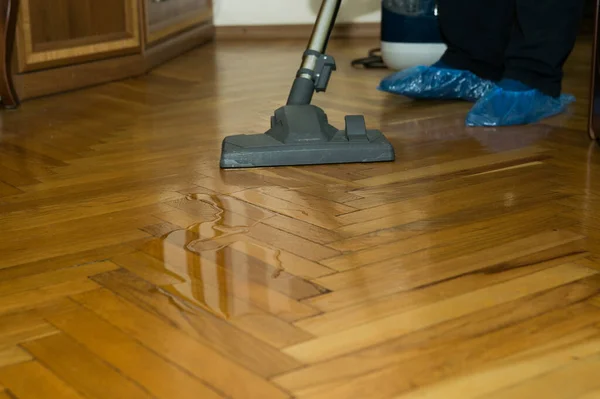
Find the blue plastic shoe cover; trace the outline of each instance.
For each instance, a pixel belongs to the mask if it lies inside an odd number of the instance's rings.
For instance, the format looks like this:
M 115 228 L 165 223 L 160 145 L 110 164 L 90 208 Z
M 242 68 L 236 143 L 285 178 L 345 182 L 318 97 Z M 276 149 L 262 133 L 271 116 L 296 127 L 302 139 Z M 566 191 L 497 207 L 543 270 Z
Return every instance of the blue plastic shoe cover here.
M 564 112 L 571 103 L 575 102 L 575 96 L 564 94 L 557 98 L 546 95 L 535 89 L 524 91 L 510 91 L 497 87 L 482 98 L 475 104 L 467 116 L 466 123 L 467 126 L 489 126 L 487 127 L 522 125 L 535 123 L 541 120 Z
M 481 78 L 469 71 L 463 70 L 440 68 L 433 66 L 417 66 L 406 70 L 395 73 L 382 80 L 378 88 L 379 90 L 390 93 L 420 99 L 460 99 L 473 102 L 478 100 L 495 87 L 493 82 Z

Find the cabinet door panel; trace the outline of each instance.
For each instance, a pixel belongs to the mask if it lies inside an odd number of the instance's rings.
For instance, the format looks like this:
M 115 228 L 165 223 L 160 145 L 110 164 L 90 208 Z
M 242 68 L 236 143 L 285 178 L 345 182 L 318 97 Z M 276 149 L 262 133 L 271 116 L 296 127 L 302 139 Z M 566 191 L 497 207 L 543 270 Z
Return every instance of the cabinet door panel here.
M 212 8 L 210 0 L 146 0 L 146 13 L 147 17 L 146 36 L 146 43 L 153 43 L 190 28 L 208 22 L 212 20 Z
M 21 9 L 19 15 L 17 45 L 20 72 L 65 65 L 108 57 L 117 54 L 134 52 L 140 48 L 139 9 L 138 0 L 21 0 Z

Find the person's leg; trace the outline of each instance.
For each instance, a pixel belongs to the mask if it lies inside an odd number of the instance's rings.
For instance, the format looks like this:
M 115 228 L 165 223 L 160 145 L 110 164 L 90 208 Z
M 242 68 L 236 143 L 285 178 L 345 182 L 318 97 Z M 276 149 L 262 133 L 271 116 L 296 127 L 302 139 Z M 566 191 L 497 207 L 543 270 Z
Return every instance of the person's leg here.
M 447 45 L 448 49 L 441 59 L 442 63 L 454 68 L 468 70 L 484 79 L 496 81 L 501 80 L 504 70 L 505 53 L 511 36 L 515 13 L 515 0 L 439 0 L 439 18 L 441 33 Z
M 476 102 L 494 87 L 493 81 L 500 79 L 503 73 L 504 55 L 508 42 L 514 18 L 514 0 L 439 0 L 438 17 L 442 36 L 448 47 L 440 61 L 431 66 L 421 66 L 393 74 L 382 81 L 379 86 L 380 90 L 413 98 L 430 99 L 459 99 Z
M 506 70 L 504 74 L 504 78 L 515 80 L 552 97 L 557 97 L 561 94 L 564 64 L 573 49 L 583 14 L 585 0 L 517 0 L 517 17 L 506 53 Z
M 585 0 L 517 0 L 517 17 L 506 53 L 506 68 L 503 79 L 498 83 L 498 88 L 490 91 L 477 102 L 467 117 L 467 126 L 502 126 L 534 123 L 551 116 L 564 112 L 569 104 L 576 99 L 570 95 L 561 95 L 563 72 L 563 65 L 573 49 L 582 15 Z

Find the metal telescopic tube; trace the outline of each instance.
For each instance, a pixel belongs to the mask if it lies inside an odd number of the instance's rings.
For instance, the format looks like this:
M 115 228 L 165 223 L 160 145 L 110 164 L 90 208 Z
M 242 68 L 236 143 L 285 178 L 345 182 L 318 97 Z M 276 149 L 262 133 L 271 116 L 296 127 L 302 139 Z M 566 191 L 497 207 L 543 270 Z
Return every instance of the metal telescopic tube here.
M 325 53 L 329 39 L 337 17 L 342 1 L 343 0 L 324 0 L 317 18 L 307 50 L 315 51 L 321 54 Z M 302 68 L 314 71 L 316 65 L 317 57 L 313 55 L 310 55 L 305 57 L 302 64 Z
M 314 26 L 307 50 L 321 54 L 325 53 L 330 36 L 335 24 L 342 0 L 324 0 L 322 4 Z M 318 56 L 313 54 L 306 54 L 303 58 L 301 69 L 294 82 L 288 101 L 288 105 L 295 105 L 310 104 L 314 90 L 314 84 L 313 79 L 310 73 L 303 73 L 302 70 L 306 70 L 314 72 L 317 64 Z

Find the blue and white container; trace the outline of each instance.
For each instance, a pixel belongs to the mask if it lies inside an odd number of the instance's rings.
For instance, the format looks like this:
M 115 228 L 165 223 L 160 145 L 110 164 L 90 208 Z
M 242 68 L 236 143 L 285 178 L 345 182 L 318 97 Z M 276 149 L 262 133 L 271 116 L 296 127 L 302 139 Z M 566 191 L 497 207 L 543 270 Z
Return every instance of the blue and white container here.
M 394 70 L 402 70 L 420 65 L 430 65 L 438 61 L 445 51 L 446 46 L 441 37 L 437 13 L 436 0 L 382 0 L 381 45 L 382 58 L 387 67 Z

